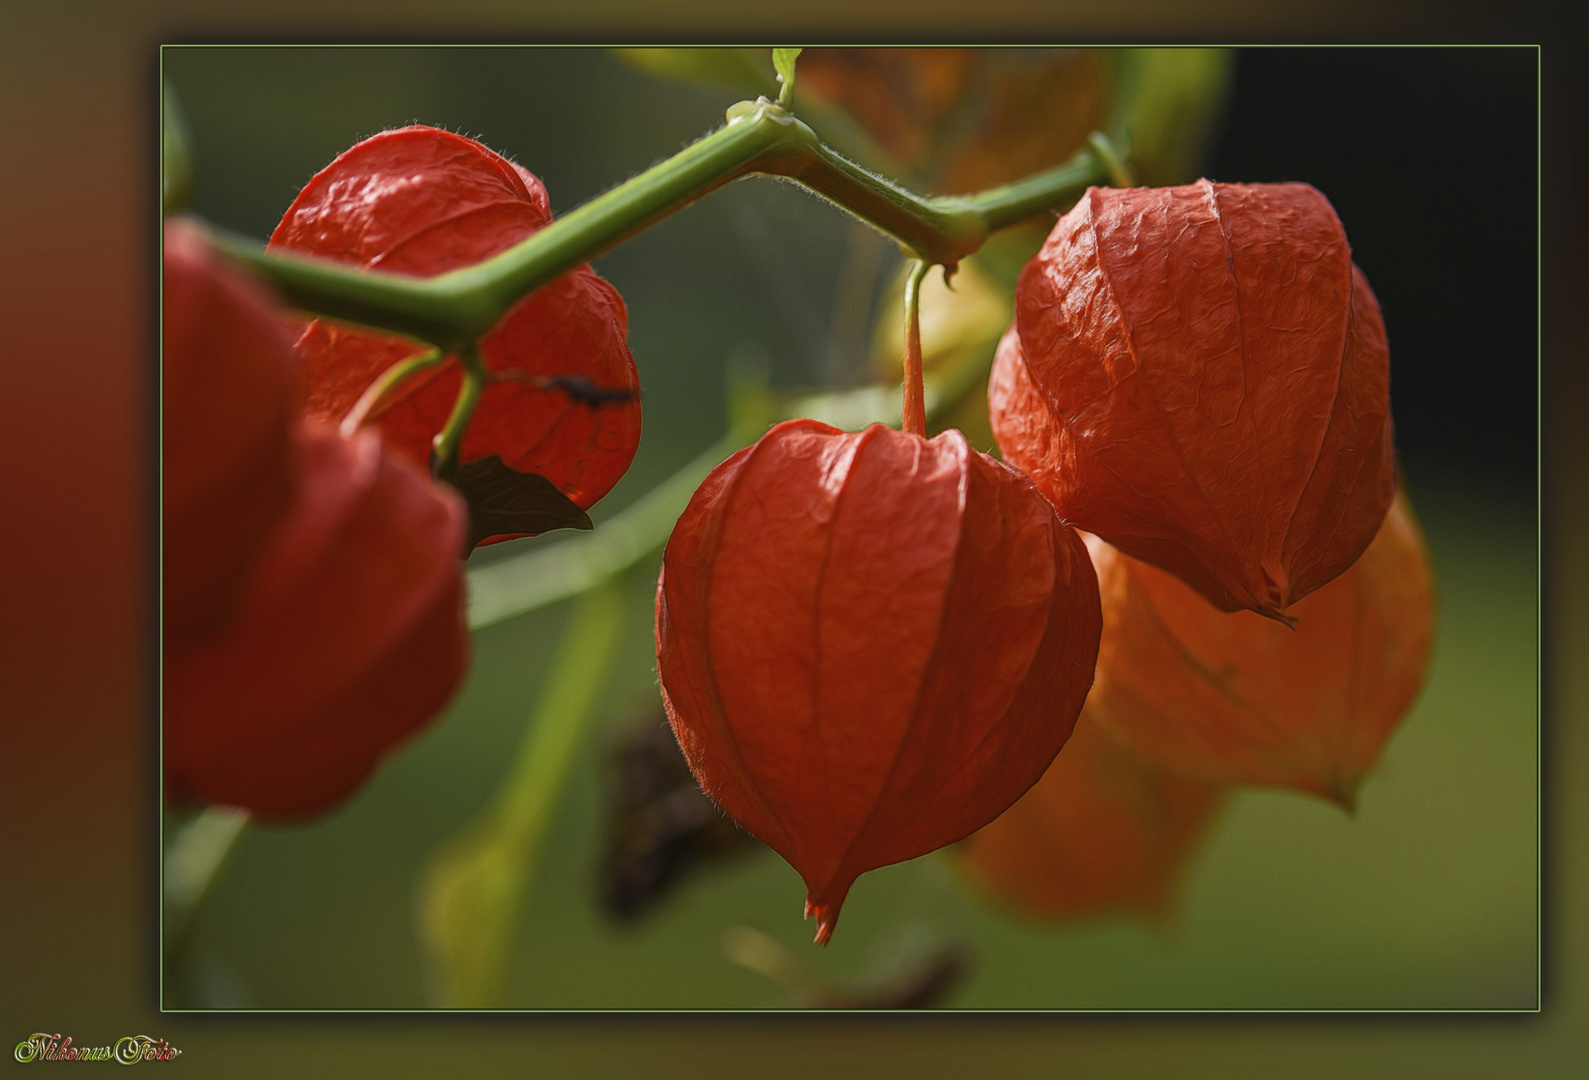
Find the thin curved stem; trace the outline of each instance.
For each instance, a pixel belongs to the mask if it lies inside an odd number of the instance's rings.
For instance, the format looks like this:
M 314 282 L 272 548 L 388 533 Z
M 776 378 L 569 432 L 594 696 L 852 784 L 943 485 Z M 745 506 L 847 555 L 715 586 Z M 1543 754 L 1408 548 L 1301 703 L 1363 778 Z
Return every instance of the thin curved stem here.
M 921 285 L 931 264 L 918 260 L 913 266 L 906 282 L 904 296 L 904 314 L 905 322 L 903 368 L 903 418 L 902 429 L 905 433 L 926 437 L 926 423 L 920 330 L 919 307 Z
M 1015 183 L 970 196 L 923 197 L 871 173 L 833 151 L 807 126 L 776 103 L 764 98 L 730 107 L 725 126 L 566 215 L 490 260 L 424 280 L 363 271 L 300 255 L 266 251 L 258 242 L 217 231 L 216 245 L 270 281 L 300 308 L 344 321 L 411 335 L 455 353 L 483 335 L 522 297 L 574 267 L 610 249 L 717 188 L 752 173 L 781 176 L 801 184 L 884 233 L 928 262 L 950 266 L 977 250 L 991 232 L 1040 213 L 1066 208 L 1088 185 L 1108 178 L 1108 167 L 1094 147 L 1083 148 L 1065 164 Z
M 582 594 L 564 630 L 510 770 L 493 801 L 475 822 L 434 856 L 419 885 L 419 923 L 436 1004 L 478 1008 L 498 1005 L 526 890 L 530 888 L 576 753 L 593 722 L 611 667 L 618 657 L 630 609 L 622 583 L 609 581 Z
M 1098 157 L 1106 169 L 1112 186 L 1123 188 L 1136 186 L 1134 178 L 1124 160 L 1109 137 L 1101 131 L 1094 131 L 1088 136 L 1087 145 Z
M 476 346 L 470 344 L 460 355 L 463 376 L 453 409 L 444 427 L 434 438 L 432 457 L 432 469 L 440 476 L 456 462 L 460 444 L 487 381 L 484 362 Z
M 423 352 L 392 365 L 372 382 L 341 422 L 340 430 L 343 437 L 351 437 L 371 416 L 389 394 L 402 382 L 414 373 L 439 364 L 445 357 L 439 348 L 431 347 Z

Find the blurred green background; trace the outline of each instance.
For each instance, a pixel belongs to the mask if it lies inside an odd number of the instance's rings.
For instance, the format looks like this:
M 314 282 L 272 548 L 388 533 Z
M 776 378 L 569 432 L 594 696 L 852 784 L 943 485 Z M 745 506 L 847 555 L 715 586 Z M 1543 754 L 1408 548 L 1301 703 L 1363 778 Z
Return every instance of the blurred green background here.
M 868 874 L 854 887 L 833 945 L 819 951 L 799 917 L 803 890 L 795 872 L 765 850 L 695 877 L 638 925 L 612 924 L 595 905 L 609 746 L 655 698 L 650 615 L 654 562 L 628 580 L 625 636 L 523 909 L 503 1004 L 527 1008 L 752 1008 L 784 1001 L 780 988 L 730 962 L 720 946 L 725 928 L 757 926 L 839 981 L 860 982 L 933 943 L 964 942 L 975 965 L 945 1004 L 967 1008 L 1381 1009 L 1534 1008 L 1538 1001 L 1537 572 L 1532 430 L 1504 408 L 1514 387 L 1535 385 L 1531 335 L 1499 351 L 1470 326 L 1466 353 L 1440 352 L 1446 380 L 1488 384 L 1500 465 L 1473 460 L 1463 424 L 1426 421 L 1417 401 L 1426 370 L 1414 295 L 1393 304 L 1393 278 L 1421 237 L 1395 228 L 1358 230 L 1351 205 L 1302 161 L 1258 166 L 1240 138 L 1248 69 L 1291 63 L 1288 53 L 1238 57 L 1230 129 L 1212 145 L 1209 172 L 1218 179 L 1311 179 L 1336 201 L 1362 263 L 1387 306 L 1398 416 L 1420 417 L 1403 443 L 1410 492 L 1428 533 L 1442 604 L 1428 688 L 1364 790 L 1356 819 L 1325 803 L 1283 793 L 1244 792 L 1191 872 L 1179 921 L 1165 933 L 1126 923 L 1043 926 L 1012 920 L 963 891 L 938 856 Z M 162 69 L 182 102 L 193 145 L 194 211 L 225 228 L 265 237 L 305 180 L 359 137 L 416 120 L 462 131 L 513 157 L 543 179 L 562 213 L 710 129 L 738 94 L 655 79 L 592 49 L 164 49 Z M 292 1009 L 424 1007 L 427 983 L 415 937 L 415 885 L 429 856 L 481 811 L 505 775 L 570 608 L 567 603 L 480 631 L 471 678 L 449 715 L 392 759 L 351 804 L 309 827 L 246 829 L 193 934 L 181 985 L 167 985 L 167 1006 Z M 720 191 L 595 263 L 625 296 L 645 395 L 645 434 L 633 470 L 593 514 L 599 524 L 716 440 L 725 426 L 724 368 L 732 358 L 766 365 L 775 387 L 856 381 L 865 372 L 867 337 L 834 332 L 842 267 L 855 245 L 874 244 L 839 212 L 791 186 L 753 178 Z M 1450 51 L 1445 68 L 1419 54 L 1454 99 L 1488 77 L 1511 86 L 1517 75 L 1467 51 Z M 1428 77 L 1405 80 L 1407 103 L 1384 100 L 1351 115 L 1353 97 L 1334 104 L 1343 131 L 1396 123 L 1427 91 Z M 1301 53 L 1303 66 L 1396 65 L 1397 54 Z M 1383 177 L 1387 164 L 1355 147 L 1332 156 L 1337 171 Z M 1451 140 L 1457 155 L 1495 144 L 1470 110 Z M 496 546 L 475 559 L 502 559 L 550 537 Z M 1288 133 L 1259 117 L 1258 133 L 1283 144 Z M 1457 275 L 1451 264 L 1409 271 Z

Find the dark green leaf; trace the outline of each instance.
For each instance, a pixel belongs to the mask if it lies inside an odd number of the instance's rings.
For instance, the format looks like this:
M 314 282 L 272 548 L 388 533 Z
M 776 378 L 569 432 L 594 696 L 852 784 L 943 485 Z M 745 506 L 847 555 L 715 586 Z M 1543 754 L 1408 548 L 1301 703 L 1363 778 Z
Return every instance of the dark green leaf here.
M 469 505 L 470 529 L 465 554 L 485 539 L 496 536 L 532 536 L 560 528 L 592 529 L 593 525 L 587 513 L 540 474 L 519 472 L 507 466 L 498 454 L 460 466 L 447 462 L 436 468 L 437 476 L 456 487 Z

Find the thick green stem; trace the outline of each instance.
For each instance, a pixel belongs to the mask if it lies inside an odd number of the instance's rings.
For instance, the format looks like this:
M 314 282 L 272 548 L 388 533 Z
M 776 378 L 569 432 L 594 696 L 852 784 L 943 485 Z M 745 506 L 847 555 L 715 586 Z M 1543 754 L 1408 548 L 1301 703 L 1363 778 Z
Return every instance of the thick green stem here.
M 781 176 L 802 184 L 890 236 L 927 261 L 950 267 L 979 248 L 989 233 L 1039 213 L 1063 209 L 1088 185 L 1106 179 L 1108 167 L 1093 148 L 1083 149 L 1066 164 L 1017 183 L 972 196 L 922 197 L 867 171 L 825 146 L 812 130 L 774 102 L 762 99 L 730 107 L 726 126 L 573 211 L 508 250 L 481 263 L 423 280 L 357 270 L 322 260 L 264 250 L 257 242 L 217 232 L 217 245 L 272 282 L 299 307 L 333 318 L 418 337 L 453 353 L 482 336 L 523 296 L 727 183 L 753 173 Z
M 715 189 L 754 170 L 760 162 L 816 136 L 772 103 L 763 103 L 677 153 L 565 216 L 490 260 L 422 281 L 354 270 L 322 260 L 264 251 L 256 242 L 219 234 L 219 246 L 275 284 L 291 301 L 309 310 L 356 323 L 407 333 L 455 352 L 488 331 L 518 299 Z

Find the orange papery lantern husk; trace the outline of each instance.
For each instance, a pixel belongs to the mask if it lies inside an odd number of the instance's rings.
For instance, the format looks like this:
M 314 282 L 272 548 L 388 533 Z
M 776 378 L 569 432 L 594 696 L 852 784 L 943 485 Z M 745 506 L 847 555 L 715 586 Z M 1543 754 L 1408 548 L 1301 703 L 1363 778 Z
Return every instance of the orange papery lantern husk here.
M 1048 494 L 1065 520 L 1102 537 L 1128 554 L 1175 573 L 1223 611 L 1247 609 L 1281 619 L 1293 603 L 1345 571 L 1367 547 L 1382 522 L 1395 488 L 1387 344 L 1378 304 L 1352 259 L 1342 225 L 1325 197 L 1307 184 L 1214 184 L 1204 180 L 1185 188 L 1089 189 L 1023 270 L 1017 290 L 1016 326 L 1028 376 L 1057 430 L 1047 441 Z M 996 432 L 1004 403 L 990 394 Z
M 479 344 L 490 377 L 459 448 L 461 465 L 498 454 L 511 470 L 542 475 L 581 508 L 590 508 L 626 473 L 638 446 L 642 426 L 638 374 L 627 344 L 627 309 L 616 289 L 582 264 L 517 302 Z M 436 128 L 414 126 L 378 133 L 340 155 L 306 184 L 270 238 L 270 250 L 297 252 L 397 275 L 431 277 L 482 262 L 534 234 L 553 221 L 546 191 L 537 177 L 473 140 Z M 410 339 L 317 319 L 307 324 L 294 349 L 304 366 L 308 412 L 330 422 L 340 422 L 382 372 L 422 350 Z M 463 377 L 455 358 L 410 376 L 384 397 L 369 415 L 395 449 L 427 467 L 434 437 L 448 420 Z M 629 399 L 596 405 L 579 400 L 557 384 L 572 378 Z M 521 534 L 502 534 L 483 541 L 489 543 Z
M 956 863 L 979 891 L 1026 918 L 1064 922 L 1118 916 L 1140 917 L 1159 924 L 1172 917 L 1184 876 L 1223 811 L 1231 789 L 1178 776 L 1141 757 L 1101 728 L 1085 706 L 1070 739 L 1039 782 L 999 818 L 951 849 Z
M 293 429 L 296 498 L 249 568 L 235 614 L 203 638 L 166 644 L 164 696 L 165 785 L 172 801 L 234 805 L 265 819 L 292 820 L 325 813 L 362 785 L 381 759 L 437 716 L 460 684 L 470 657 L 459 552 L 467 519 L 461 498 L 389 448 L 375 431 L 361 431 L 348 440 L 314 419 L 303 419 Z
M 1353 806 L 1358 786 L 1424 683 L 1433 641 L 1436 599 L 1429 553 L 1405 495 L 1397 493 L 1371 544 L 1353 566 L 1291 607 L 1291 627 L 1247 612 L 1221 612 L 1181 579 L 1089 535 L 1086 540 L 1099 574 L 1105 621 L 1097 678 L 1088 706 L 1096 721 L 1166 769 L 1213 782 L 1269 785 L 1304 790 Z M 999 345 L 990 379 L 990 403 L 996 434 L 1007 460 L 1028 471 L 1046 495 L 1062 485 L 1068 437 L 1033 386 L 1013 327 Z
M 1290 788 L 1330 798 L 1351 810 L 1361 783 L 1412 706 L 1424 682 L 1433 642 L 1435 598 L 1427 549 L 1404 495 L 1398 495 L 1377 536 L 1354 566 L 1292 607 L 1294 628 L 1244 612 L 1219 612 L 1176 577 L 1124 554 L 1092 536 L 1087 541 L 1099 574 L 1105 625 L 1092 707 L 1098 722 L 1147 757 L 1182 774 L 1211 781 Z
M 263 286 L 216 256 L 198 223 L 173 218 L 165 224 L 163 261 L 162 390 L 163 630 L 168 637 L 183 638 L 208 631 L 230 614 L 237 602 L 245 574 L 273 526 L 286 512 L 295 490 L 289 443 L 295 377 L 289 337 L 274 299 Z
M 658 663 L 664 701 L 676 736 L 702 789 L 726 812 L 789 861 L 807 883 L 807 915 L 818 919 L 817 941 L 828 941 L 849 888 L 864 871 L 926 854 L 966 836 L 1004 811 L 1038 779 L 1068 737 L 1091 682 L 1100 624 L 1094 575 L 1080 538 L 1061 523 L 1025 475 L 971 449 L 957 430 L 929 439 L 876 425 L 852 435 L 810 420 L 785 422 L 711 472 L 681 516 L 666 549 L 656 604 Z

